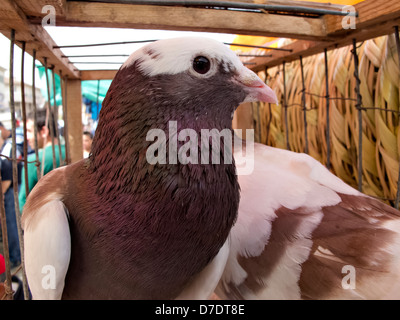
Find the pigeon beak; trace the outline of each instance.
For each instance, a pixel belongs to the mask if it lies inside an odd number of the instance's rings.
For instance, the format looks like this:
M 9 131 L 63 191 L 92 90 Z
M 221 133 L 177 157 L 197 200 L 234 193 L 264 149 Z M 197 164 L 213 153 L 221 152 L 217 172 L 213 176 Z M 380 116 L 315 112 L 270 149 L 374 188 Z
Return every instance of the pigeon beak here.
M 243 102 L 250 102 L 259 101 L 278 104 L 278 100 L 276 95 L 274 91 L 268 86 L 252 71 L 248 68 L 244 67 L 234 79 L 234 82 L 239 83 L 243 87 L 245 92 L 247 92 L 247 96 Z

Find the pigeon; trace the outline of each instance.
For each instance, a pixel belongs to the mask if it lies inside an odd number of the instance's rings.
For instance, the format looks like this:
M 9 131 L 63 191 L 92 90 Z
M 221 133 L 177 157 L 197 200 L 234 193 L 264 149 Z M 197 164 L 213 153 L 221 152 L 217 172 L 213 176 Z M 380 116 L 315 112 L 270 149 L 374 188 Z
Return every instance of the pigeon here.
M 45 175 L 29 194 L 22 216 L 25 251 L 25 269 L 33 299 L 207 299 L 211 297 L 222 299 L 353 299 L 394 298 L 399 295 L 400 214 L 397 210 L 350 187 L 310 156 L 238 139 L 232 132 L 232 116 L 239 103 L 256 101 L 278 103 L 276 95 L 256 74 L 244 66 L 236 54 L 220 42 L 206 38 L 185 37 L 161 40 L 145 45 L 130 56 L 118 71 L 104 99 L 89 158 L 54 170 Z

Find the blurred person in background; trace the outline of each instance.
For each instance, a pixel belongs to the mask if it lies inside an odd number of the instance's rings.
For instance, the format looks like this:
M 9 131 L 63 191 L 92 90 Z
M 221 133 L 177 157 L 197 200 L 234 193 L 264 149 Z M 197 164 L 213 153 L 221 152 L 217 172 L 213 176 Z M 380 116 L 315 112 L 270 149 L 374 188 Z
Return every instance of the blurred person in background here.
M 12 184 L 13 180 L 13 176 L 12 161 L 10 160 L 12 157 L 12 150 L 11 131 L 9 130 L 0 122 L 0 161 L 2 184 L 1 186 L 4 198 L 4 205 L 6 217 L 7 230 L 10 261 L 11 263 L 11 268 L 17 267 L 21 262 L 21 258 L 18 233 L 15 210 L 14 193 Z M 22 157 L 17 147 L 17 158 Z M 18 166 L 22 168 L 22 165 Z
M 91 151 L 91 149 L 93 137 L 92 133 L 88 131 L 84 131 L 83 134 L 83 154 L 84 158 L 87 158 L 89 155 Z
M 46 108 L 43 109 L 39 109 L 36 113 L 37 121 L 37 137 L 39 162 L 41 163 L 40 170 L 45 175 L 50 171 L 54 169 L 53 164 L 53 157 L 51 133 L 53 132 L 56 163 L 56 167 L 59 167 L 65 158 L 65 145 L 60 145 L 56 136 L 55 123 L 52 113 L 49 113 L 48 122 L 46 127 L 46 119 L 47 115 Z M 28 156 L 28 161 L 27 165 L 28 171 L 28 186 L 30 192 L 38 181 L 36 165 L 36 155 L 33 153 Z M 35 146 L 34 123 L 34 114 L 32 113 L 27 116 L 27 135 L 28 143 L 33 150 Z M 21 186 L 19 194 L 19 205 L 22 213 L 22 211 L 26 201 L 25 176 L 24 168 L 21 174 Z M 60 146 L 62 159 L 60 162 L 59 151 Z M 43 159 L 43 151 L 45 155 L 44 162 Z

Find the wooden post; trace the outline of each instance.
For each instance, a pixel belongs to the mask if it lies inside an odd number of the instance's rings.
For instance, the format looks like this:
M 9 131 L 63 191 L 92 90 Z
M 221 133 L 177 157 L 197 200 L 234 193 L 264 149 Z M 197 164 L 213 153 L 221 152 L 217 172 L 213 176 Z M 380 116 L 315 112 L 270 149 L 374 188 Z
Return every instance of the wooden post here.
M 246 138 L 246 129 L 254 129 L 253 122 L 253 113 L 252 106 L 250 102 L 247 102 L 240 105 L 239 105 L 234 114 L 234 116 L 232 122 L 232 128 L 235 129 L 242 129 L 242 137 L 241 137 L 244 141 Z
M 82 108 L 81 85 L 81 80 L 68 79 L 66 87 L 66 98 L 68 107 L 67 118 L 67 128 L 70 150 L 71 163 L 73 163 L 82 159 L 83 159 L 83 150 L 82 137 L 83 133 L 82 118 Z

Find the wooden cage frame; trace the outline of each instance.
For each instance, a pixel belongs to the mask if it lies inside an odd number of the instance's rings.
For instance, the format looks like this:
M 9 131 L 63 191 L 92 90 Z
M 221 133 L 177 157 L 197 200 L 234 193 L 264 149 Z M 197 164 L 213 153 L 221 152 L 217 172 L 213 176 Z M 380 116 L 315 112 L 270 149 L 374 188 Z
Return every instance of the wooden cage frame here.
M 197 31 L 289 38 L 296 40 L 281 48 L 268 52 L 268 55 L 255 57 L 246 61 L 250 69 L 256 72 L 263 71 L 268 68 L 323 52 L 348 45 L 356 46 L 356 42 L 363 41 L 395 32 L 400 56 L 400 46 L 398 38 L 398 27 L 400 23 L 400 0 L 365 0 L 353 6 L 356 29 L 344 28 L 342 22 L 346 15 L 345 6 L 299 1 L 270 0 L 190 1 L 179 0 L 175 1 L 96 0 L 92 1 L 60 0 L 0 0 L 0 32 L 25 51 L 58 74 L 63 81 L 63 107 L 69 106 L 65 110 L 65 129 L 68 153 L 67 164 L 82 159 L 82 116 L 81 81 L 111 79 L 115 76 L 116 70 L 94 70 L 80 71 L 69 60 L 41 24 L 43 17 L 47 15 L 47 11 L 42 12 L 43 7 L 50 4 L 56 11 L 56 26 L 70 26 Z M 27 299 L 26 278 L 24 280 L 24 294 Z M 398 207 L 400 195 L 399 190 L 395 206 Z M 13 297 L 8 286 L 7 297 Z M 7 283 L 11 283 L 8 269 L 7 274 Z M 237 114 L 236 121 L 242 116 Z

